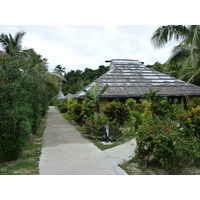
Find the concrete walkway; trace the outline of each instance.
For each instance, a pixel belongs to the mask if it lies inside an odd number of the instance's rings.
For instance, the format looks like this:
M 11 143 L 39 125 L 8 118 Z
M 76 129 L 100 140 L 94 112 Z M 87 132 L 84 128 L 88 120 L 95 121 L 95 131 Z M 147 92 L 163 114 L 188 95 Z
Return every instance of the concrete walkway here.
M 110 149 L 102 151 L 97 147 L 89 140 L 83 137 L 80 132 L 75 129 L 72 125 L 67 122 L 63 117 L 56 109 L 55 107 L 50 107 L 48 113 L 48 117 L 46 127 L 44 132 L 43 141 L 43 145 L 42 152 L 39 163 L 40 174 L 43 175 L 126 175 L 127 173 L 122 169 L 118 165 L 130 159 L 134 156 L 134 149 L 136 145 L 135 140 L 132 140 L 128 142 Z

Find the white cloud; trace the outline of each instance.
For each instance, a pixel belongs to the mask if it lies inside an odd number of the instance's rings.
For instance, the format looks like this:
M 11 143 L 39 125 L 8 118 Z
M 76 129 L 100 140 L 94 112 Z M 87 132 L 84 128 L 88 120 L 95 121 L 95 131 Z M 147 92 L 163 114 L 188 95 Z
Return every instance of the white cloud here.
M 117 58 L 121 58 L 136 59 L 145 62 L 145 64 L 152 64 L 158 61 L 162 63 L 166 61 L 169 56 L 169 51 L 176 43 L 172 43 L 161 49 L 155 50 L 150 40 L 153 33 L 158 26 L 134 26 L 136 25 L 122 26 L 86 26 L 82 25 L 76 26 L 75 25 L 69 26 L 43 26 L 0 26 L 1 33 L 10 33 L 13 35 L 18 31 L 24 30 L 26 33 L 23 40 L 23 46 L 27 48 L 33 48 L 44 57 L 48 59 L 49 65 L 49 71 L 52 71 L 57 64 L 61 64 L 67 71 L 79 69 L 84 70 L 86 67 L 96 69 L 100 65 L 105 64 L 106 66 L 105 60 Z

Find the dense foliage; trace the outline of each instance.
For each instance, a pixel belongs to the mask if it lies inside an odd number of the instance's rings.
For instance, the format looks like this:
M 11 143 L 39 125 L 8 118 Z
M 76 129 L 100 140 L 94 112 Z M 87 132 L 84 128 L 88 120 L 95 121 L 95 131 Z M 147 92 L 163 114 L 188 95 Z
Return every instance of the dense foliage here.
M 127 121 L 129 117 L 129 109 L 127 105 L 117 100 L 112 102 L 111 102 L 107 104 L 103 110 L 104 113 L 107 117 L 109 121 L 111 121 L 115 120 L 121 125 L 123 125 L 125 121 Z
M 86 86 L 96 79 L 100 77 L 100 76 L 108 71 L 109 67 L 107 67 L 102 65 L 97 68 L 99 69 L 94 70 L 87 68 L 83 71 L 79 70 L 73 71 L 75 70 L 72 70 L 64 75 L 67 81 L 67 83 L 63 83 L 63 93 L 66 94 L 71 93 L 73 94 L 79 91 Z
M 78 103 L 79 102 L 75 99 L 69 99 L 67 103 L 68 107 L 68 111 L 67 112 L 70 116 L 72 120 L 73 120 L 77 123 L 81 125 L 83 121 L 82 110 L 82 104 Z
M 4 34 L 0 35 L 0 42 L 5 50 L 0 58 L 0 133 L 0 160 L 12 160 L 19 157 L 27 138 L 31 134 L 35 134 L 38 127 L 41 121 L 42 116 L 46 114 L 50 100 L 54 94 L 48 83 L 48 74 L 46 60 L 41 58 L 33 49 L 23 51 L 21 47 L 21 40 L 25 33 L 17 33 L 14 39 L 10 34 L 9 37 Z M 6 45 L 2 44 L 6 40 Z
M 192 134 L 186 138 L 185 134 L 181 130 L 176 127 L 176 123 L 172 121 L 166 121 L 155 118 L 142 125 L 138 130 L 137 137 L 136 136 L 137 143 L 137 147 L 136 154 L 141 164 L 146 167 L 152 160 L 156 160 L 157 162 L 161 164 L 162 168 L 169 172 L 171 174 L 178 174 L 182 173 L 185 169 L 196 161 L 199 160 L 200 152 L 199 144 L 196 137 Z
M 143 111 L 141 114 L 142 119 L 140 124 L 138 127 L 136 137 L 137 144 L 136 155 L 141 165 L 147 166 L 154 160 L 158 162 L 162 167 L 164 169 L 171 174 L 180 174 L 188 167 L 198 162 L 200 157 L 199 131 L 199 125 L 200 119 L 199 106 L 186 110 L 179 104 L 175 101 L 163 97 L 152 104 L 152 100 L 141 100 L 141 106 L 143 107 Z
M 86 122 L 85 123 L 86 130 L 86 134 L 95 138 L 101 139 L 101 140 L 105 139 L 106 129 L 105 130 L 105 125 L 109 125 L 109 140 L 114 140 L 116 141 L 121 135 L 120 124 L 115 120 L 109 122 L 105 115 L 96 113 L 96 115 L 94 115 L 94 117 L 87 118 Z

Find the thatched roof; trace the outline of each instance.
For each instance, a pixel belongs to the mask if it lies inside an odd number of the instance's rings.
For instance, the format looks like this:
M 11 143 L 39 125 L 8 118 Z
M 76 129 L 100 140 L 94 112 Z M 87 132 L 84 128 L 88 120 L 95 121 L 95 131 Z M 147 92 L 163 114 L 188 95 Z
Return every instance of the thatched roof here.
M 151 88 L 153 91 L 160 90 L 159 95 L 164 96 L 182 96 L 186 95 L 191 96 L 200 96 L 200 87 L 183 81 L 162 73 L 156 71 L 151 69 L 144 66 L 143 63 L 136 60 L 118 59 L 112 59 L 110 66 L 110 70 L 94 81 L 84 89 L 91 91 L 93 91 L 95 83 L 99 83 L 99 90 L 103 88 L 108 83 L 109 87 L 105 93 L 100 98 L 118 98 L 141 97 L 145 93 Z M 82 98 L 86 94 L 81 91 L 76 94 L 76 98 Z

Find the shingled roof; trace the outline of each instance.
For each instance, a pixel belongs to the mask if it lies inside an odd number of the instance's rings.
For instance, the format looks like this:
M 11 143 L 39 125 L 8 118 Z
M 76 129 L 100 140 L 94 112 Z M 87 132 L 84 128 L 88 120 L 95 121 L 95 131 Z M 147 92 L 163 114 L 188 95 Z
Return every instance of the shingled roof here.
M 114 59 L 108 62 L 111 62 L 110 66 L 110 70 L 94 81 L 84 89 L 91 91 L 93 91 L 95 83 L 99 83 L 99 90 L 103 88 L 108 83 L 109 87 L 104 94 L 102 94 L 101 98 L 128 98 L 141 97 L 145 93 L 151 88 L 153 91 L 160 90 L 159 95 L 164 96 L 173 96 L 178 97 L 186 95 L 191 96 L 200 96 L 200 87 L 183 81 L 162 73 L 156 71 L 149 68 L 145 67 L 143 63 L 137 60 L 119 59 Z M 74 96 L 77 98 L 82 98 L 86 94 L 81 91 Z

